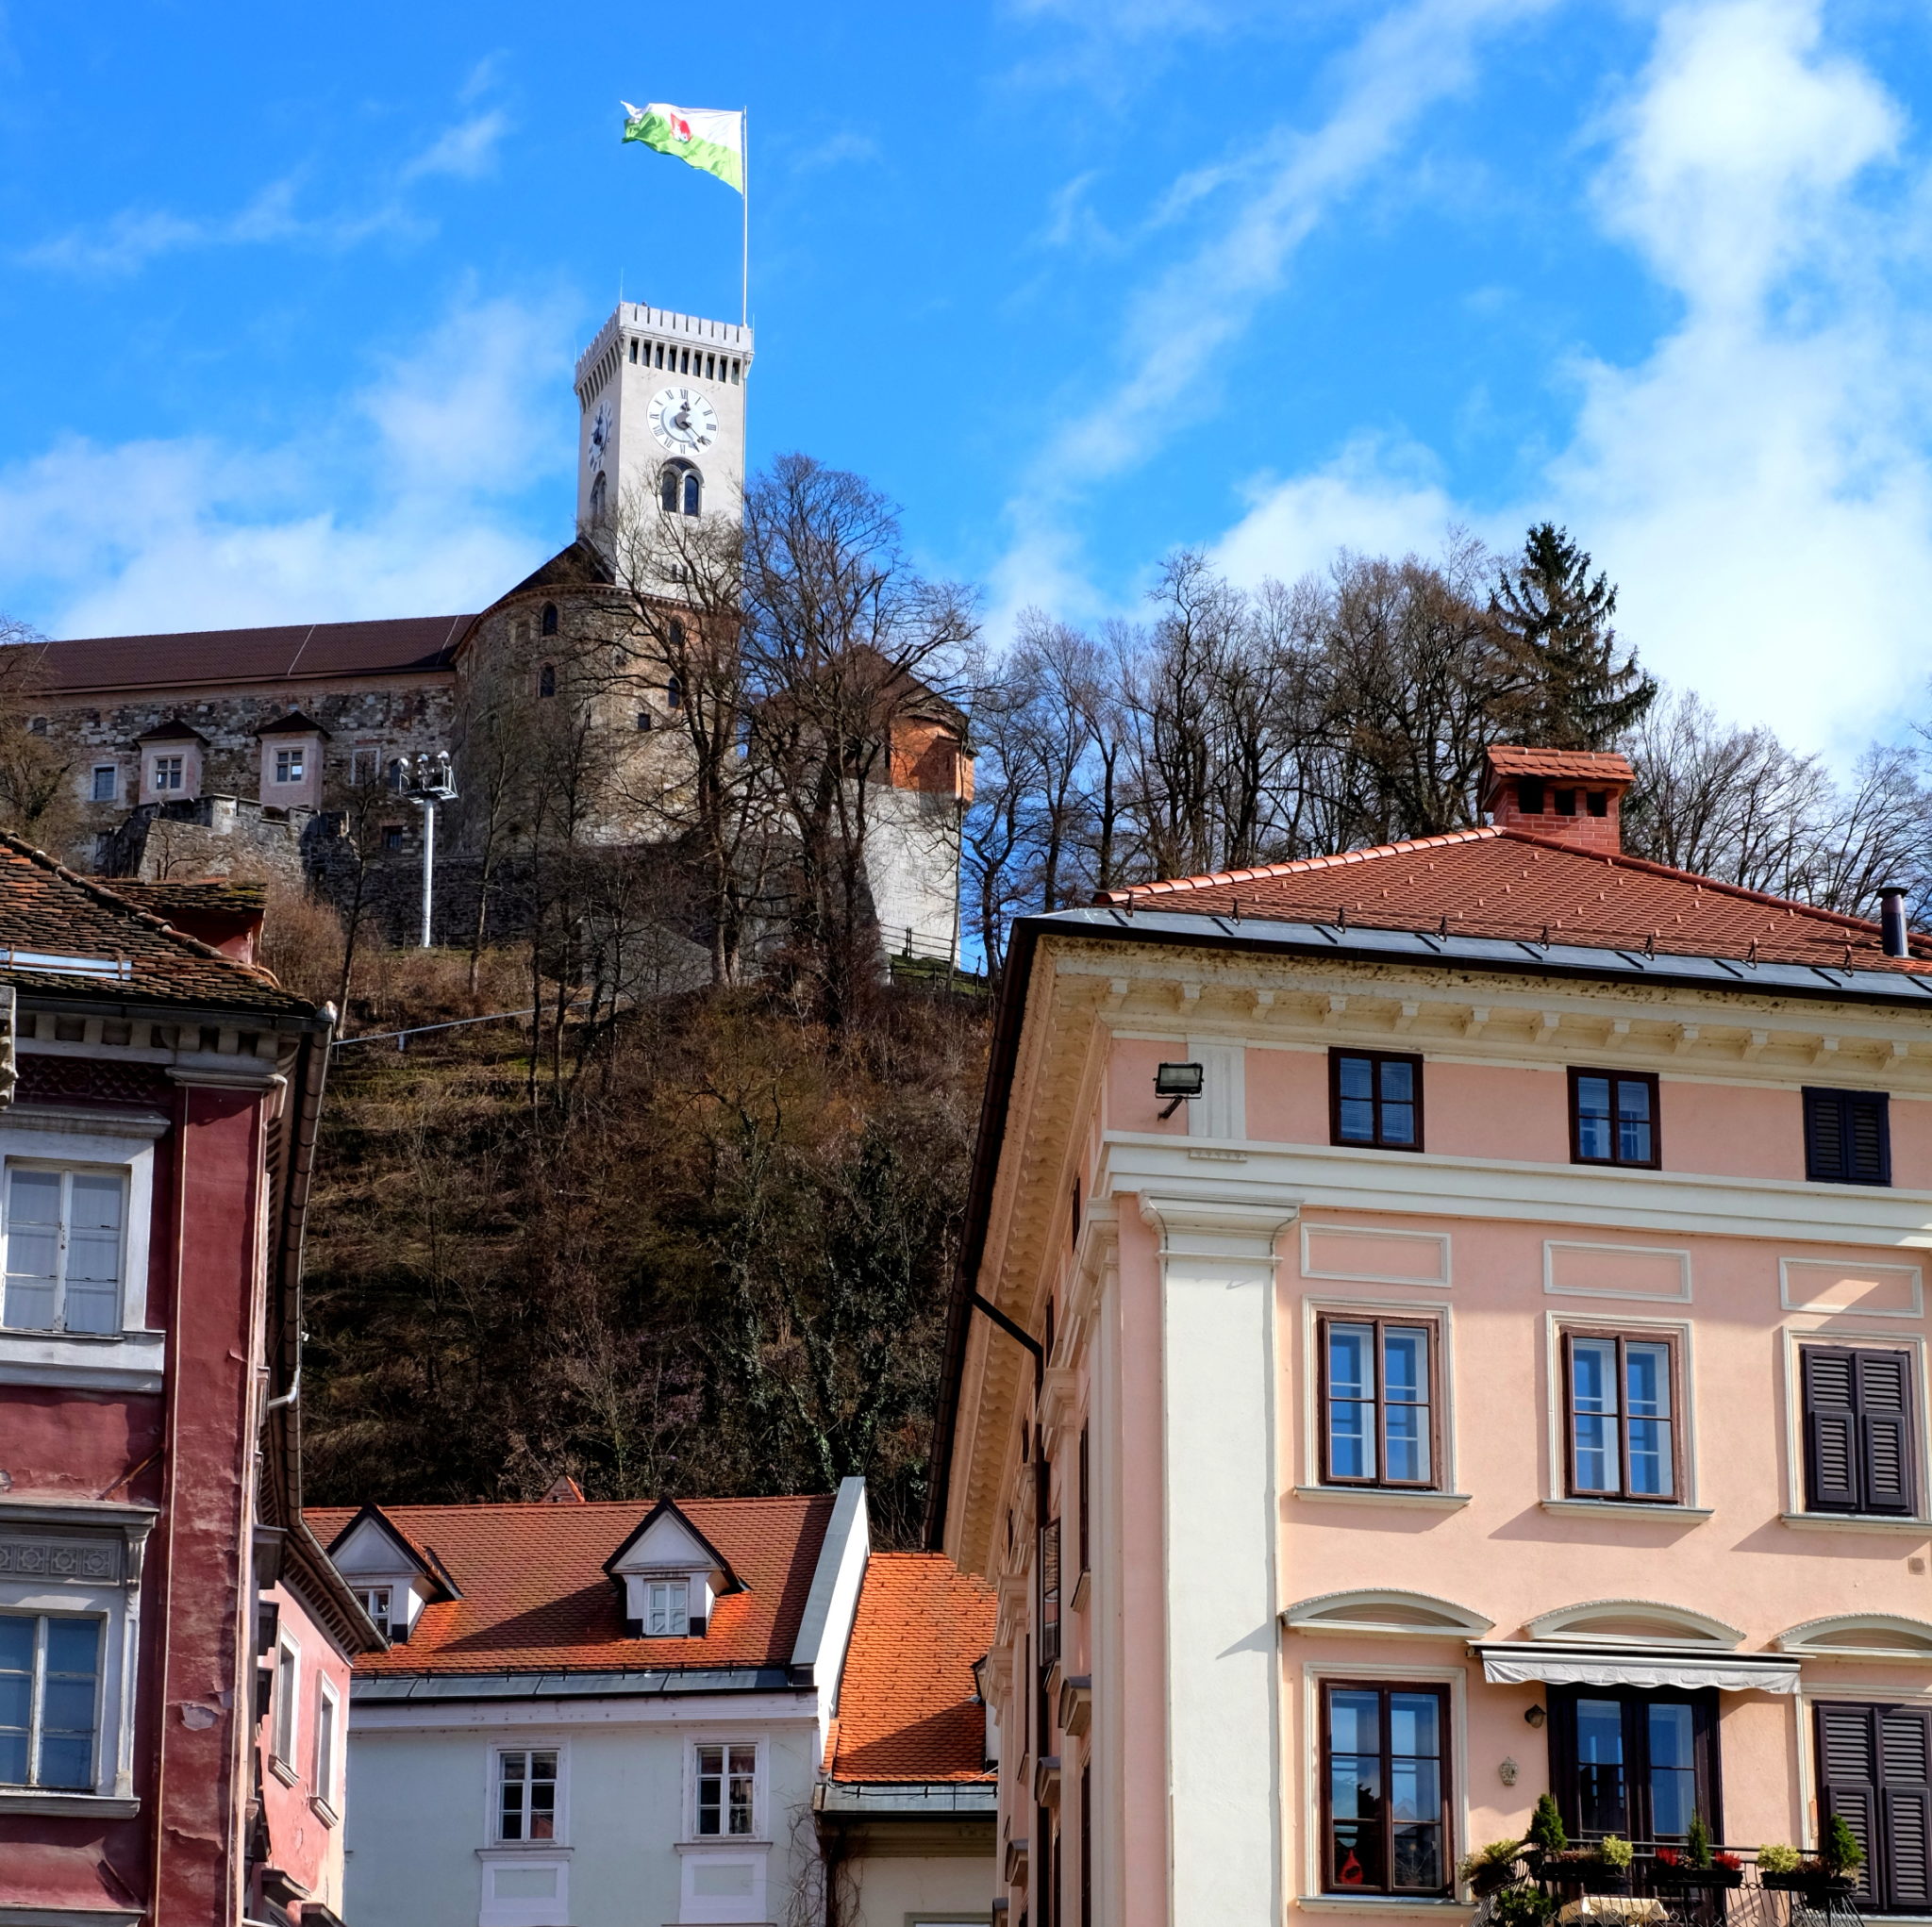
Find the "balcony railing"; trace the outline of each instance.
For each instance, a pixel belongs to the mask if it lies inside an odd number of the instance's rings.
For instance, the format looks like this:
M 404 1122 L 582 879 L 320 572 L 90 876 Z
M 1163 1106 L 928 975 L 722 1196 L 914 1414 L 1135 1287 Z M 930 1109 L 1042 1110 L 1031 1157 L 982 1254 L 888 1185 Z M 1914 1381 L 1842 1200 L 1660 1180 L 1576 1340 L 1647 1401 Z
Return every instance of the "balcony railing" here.
M 1796 1874 L 1763 1873 L 1757 1867 L 1756 1849 L 1715 1848 L 1714 1857 L 1738 1863 L 1699 1870 L 1659 1855 L 1654 1847 L 1637 1847 L 1630 1867 L 1620 1874 L 1570 1862 L 1555 1863 L 1527 1855 L 1515 1866 L 1518 1882 L 1529 1882 L 1554 1903 L 1556 1927 L 1584 1927 L 1584 1923 L 1603 1923 L 1603 1927 L 1864 1927 L 1869 1895 L 1847 1882 L 1822 1882 L 1815 1869 Z M 1490 1927 L 1511 1919 L 1498 1893 L 1483 1898 L 1470 1927 Z

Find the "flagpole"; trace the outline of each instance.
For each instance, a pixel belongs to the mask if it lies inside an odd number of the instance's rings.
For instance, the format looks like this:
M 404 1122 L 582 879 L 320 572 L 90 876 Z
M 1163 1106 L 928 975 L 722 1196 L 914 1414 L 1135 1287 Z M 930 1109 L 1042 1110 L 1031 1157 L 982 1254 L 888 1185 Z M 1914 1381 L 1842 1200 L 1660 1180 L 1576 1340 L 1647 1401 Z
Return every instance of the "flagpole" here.
M 742 263 L 741 285 L 741 326 L 748 326 L 749 224 L 749 162 L 748 110 L 748 107 L 741 108 L 741 129 L 742 191 Z

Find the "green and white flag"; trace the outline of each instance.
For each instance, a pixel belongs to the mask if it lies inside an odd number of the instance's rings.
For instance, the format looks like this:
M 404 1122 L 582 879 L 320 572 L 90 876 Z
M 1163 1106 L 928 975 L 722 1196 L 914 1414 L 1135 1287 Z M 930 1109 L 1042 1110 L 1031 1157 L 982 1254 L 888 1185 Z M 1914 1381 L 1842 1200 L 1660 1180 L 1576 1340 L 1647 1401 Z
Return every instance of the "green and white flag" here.
M 684 109 L 665 103 L 652 103 L 641 108 L 622 101 L 626 117 L 623 141 L 638 141 L 716 176 L 740 192 L 744 193 L 743 114 L 735 110 Z

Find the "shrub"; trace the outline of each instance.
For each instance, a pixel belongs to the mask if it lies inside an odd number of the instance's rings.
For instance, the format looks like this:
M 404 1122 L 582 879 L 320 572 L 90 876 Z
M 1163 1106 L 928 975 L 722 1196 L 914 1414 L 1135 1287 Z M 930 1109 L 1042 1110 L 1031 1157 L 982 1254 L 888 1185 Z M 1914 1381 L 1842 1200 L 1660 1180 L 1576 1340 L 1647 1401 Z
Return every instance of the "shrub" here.
M 1820 1848 L 1819 1860 L 1829 1873 L 1848 1876 L 1863 1864 L 1865 1855 L 1842 1815 L 1833 1814 Z
M 1691 1869 L 1708 1869 L 1712 1864 L 1712 1843 L 1709 1828 L 1701 1813 L 1693 1813 L 1687 1833 L 1685 1854 L 1685 1862 Z
M 1524 1884 L 1506 1887 L 1495 1896 L 1491 1917 L 1493 1927 L 1544 1927 L 1554 1915 L 1558 1903 L 1556 1897 L 1532 1885 Z
M 1771 1843 L 1758 1847 L 1757 1853 L 1757 1864 L 1760 1872 L 1780 1875 L 1797 1872 L 1803 1857 L 1795 1847 L 1785 1843 Z
M 1633 1860 L 1633 1850 L 1629 1841 L 1622 1836 L 1612 1834 L 1605 1836 L 1600 1843 L 1598 1851 L 1603 1864 L 1609 1870 L 1620 1871 L 1629 1869 Z
M 1539 1798 L 1528 1834 L 1529 1842 L 1546 1852 L 1562 1852 L 1568 1846 L 1567 1834 L 1553 1796 L 1546 1791 Z

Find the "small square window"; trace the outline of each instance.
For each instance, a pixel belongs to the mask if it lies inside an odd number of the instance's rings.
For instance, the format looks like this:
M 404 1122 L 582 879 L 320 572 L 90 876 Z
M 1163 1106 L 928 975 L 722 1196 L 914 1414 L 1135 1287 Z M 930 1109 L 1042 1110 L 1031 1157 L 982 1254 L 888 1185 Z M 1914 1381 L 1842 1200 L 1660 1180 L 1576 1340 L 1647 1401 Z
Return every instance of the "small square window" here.
M 94 765 L 92 773 L 92 800 L 95 802 L 111 802 L 115 800 L 117 791 L 117 769 L 113 764 Z
M 1804 1089 L 1807 1178 L 1812 1181 L 1881 1186 L 1890 1186 L 1889 1104 L 1887 1093 L 1807 1088 Z
M 382 827 L 381 836 L 383 850 L 391 852 L 398 852 L 402 850 L 404 842 L 403 827 L 399 824 L 387 824 Z
M 278 784 L 291 784 L 303 782 L 305 775 L 306 761 L 305 749 L 298 747 L 277 749 L 275 754 L 275 781 Z
M 177 755 L 156 756 L 152 764 L 151 788 L 157 792 L 178 792 L 185 789 L 185 757 Z
M 1656 1075 L 1573 1068 L 1569 1071 L 1573 1162 L 1656 1169 L 1659 1163 L 1658 1133 L 1659 1088 Z
M 1417 1055 L 1337 1050 L 1330 1052 L 1331 1135 L 1333 1143 L 1419 1152 L 1423 1146 L 1423 1059 Z
M 380 749 L 372 745 L 352 749 L 350 762 L 350 781 L 353 788 L 373 787 L 380 781 L 382 759 Z

